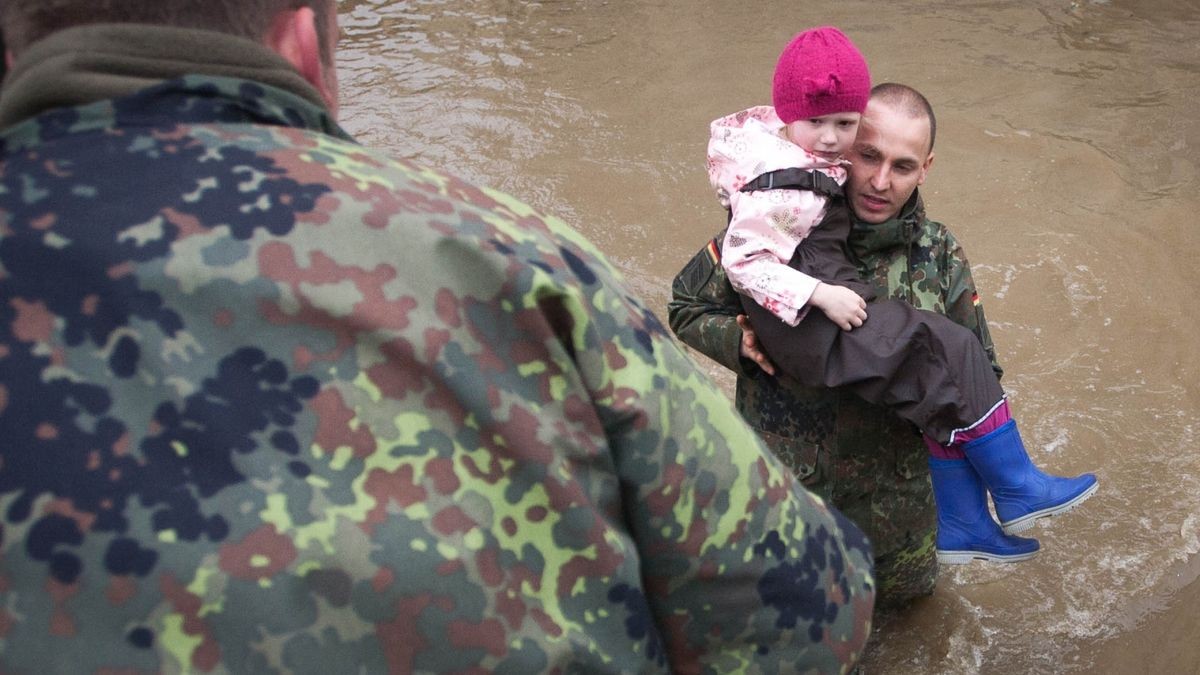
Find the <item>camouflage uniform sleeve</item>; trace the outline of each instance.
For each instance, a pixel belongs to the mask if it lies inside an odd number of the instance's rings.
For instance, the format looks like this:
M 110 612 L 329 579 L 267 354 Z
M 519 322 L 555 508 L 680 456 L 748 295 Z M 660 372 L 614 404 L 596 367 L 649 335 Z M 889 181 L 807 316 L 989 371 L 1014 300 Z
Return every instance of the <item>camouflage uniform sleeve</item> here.
M 729 282 L 719 261 L 719 242 L 723 237 L 723 233 L 707 243 L 685 266 L 674 279 L 672 286 L 672 297 L 668 304 L 668 321 L 673 332 L 686 344 L 728 369 L 740 375 L 748 375 L 757 370 L 757 366 L 740 355 L 741 330 L 736 321 L 736 316 L 742 313 L 740 298 Z
M 659 635 L 647 635 L 651 655 L 660 639 L 672 672 L 845 672 L 858 660 L 869 633 L 874 591 L 869 544 L 855 525 L 805 490 L 767 450 L 721 392 L 622 283 L 588 243 L 567 233 L 589 256 L 572 264 L 580 279 L 591 279 L 577 299 L 568 287 L 558 302 L 551 304 L 550 317 L 570 315 L 570 321 L 550 321 L 571 330 L 558 333 L 601 424 L 612 453 L 623 511 L 640 567 L 643 590 L 618 584 L 607 591 L 609 602 L 618 599 L 629 608 L 648 607 L 653 621 L 645 622 L 632 612 L 625 625 L 633 639 L 655 626 Z M 597 546 L 599 563 L 607 546 Z
M 942 282 L 947 317 L 973 331 L 980 340 L 998 377 L 1002 376 L 1003 370 L 999 364 L 982 305 L 964 249 L 951 232 L 940 223 L 932 223 L 943 232 L 943 247 Z
M 645 581 L 645 591 L 670 658 L 672 672 L 778 672 L 794 668 L 814 672 L 845 672 L 858 660 L 869 632 L 874 591 L 869 546 L 858 527 L 799 486 L 793 475 L 768 453 L 722 395 L 672 342 L 664 339 L 656 348 L 661 355 L 654 379 L 667 377 L 673 384 L 652 394 L 645 412 L 664 421 L 663 434 L 630 426 L 614 435 L 620 481 L 635 486 L 623 501 L 629 513 Z M 646 432 L 657 437 L 651 452 L 644 453 Z M 637 484 L 639 478 L 650 475 L 652 480 Z
M 453 364 L 455 372 L 469 373 L 472 388 L 497 389 L 508 408 L 475 411 L 478 418 L 508 416 L 515 435 L 504 454 L 513 456 L 511 493 L 521 485 L 531 497 L 551 489 L 552 540 L 546 541 L 522 519 L 505 539 L 516 550 L 536 549 L 544 566 L 555 570 L 554 588 L 564 630 L 595 642 L 602 658 L 620 673 L 648 669 L 654 662 L 675 672 L 845 672 L 857 661 L 868 638 L 875 591 L 870 546 L 858 528 L 801 487 L 737 414 L 731 401 L 700 370 L 591 243 L 557 219 L 539 214 L 504 195 L 472 193 L 482 212 L 462 221 L 488 223 L 478 240 L 463 246 L 439 241 L 427 249 L 452 251 L 464 258 L 439 264 L 449 289 L 463 285 L 454 275 L 477 276 L 492 268 L 499 284 L 486 279 L 466 286 L 487 291 L 463 316 L 486 317 L 486 337 Z M 634 654 L 653 661 L 631 669 Z M 490 505 L 507 501 L 497 493 Z

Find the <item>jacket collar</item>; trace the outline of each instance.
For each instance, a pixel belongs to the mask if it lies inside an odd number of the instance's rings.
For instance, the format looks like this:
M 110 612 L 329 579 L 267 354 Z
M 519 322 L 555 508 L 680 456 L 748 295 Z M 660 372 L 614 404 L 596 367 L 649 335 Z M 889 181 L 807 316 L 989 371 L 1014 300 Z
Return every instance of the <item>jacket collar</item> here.
M 904 205 L 896 216 L 883 223 L 873 224 L 862 221 L 852 216 L 852 227 L 849 237 L 849 244 L 853 253 L 861 260 L 884 251 L 898 247 L 906 247 L 914 244 L 925 218 L 925 208 L 918 189 Z
M 73 107 L 126 96 L 150 86 L 187 75 L 197 75 L 253 81 L 285 92 L 324 112 L 324 103 L 318 92 L 283 59 L 266 47 L 251 40 L 212 31 L 161 26 L 118 24 L 96 24 L 61 30 L 30 46 L 17 62 L 5 80 L 0 101 L 0 129 L 8 127 L 52 109 Z

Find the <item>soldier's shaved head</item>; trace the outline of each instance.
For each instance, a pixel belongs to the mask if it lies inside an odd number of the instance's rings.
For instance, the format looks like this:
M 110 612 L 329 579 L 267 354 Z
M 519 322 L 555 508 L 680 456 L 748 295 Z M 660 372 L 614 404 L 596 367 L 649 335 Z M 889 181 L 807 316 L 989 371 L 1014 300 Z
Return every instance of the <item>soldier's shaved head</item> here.
M 212 30 L 260 41 L 267 33 L 275 16 L 283 11 L 312 6 L 317 19 L 320 35 L 324 40 L 327 17 L 332 16 L 335 0 L 3 0 L 0 4 L 0 21 L 7 48 L 16 56 L 32 43 L 60 30 L 82 25 L 104 23 L 137 23 Z
M 920 92 L 906 85 L 895 83 L 881 83 L 872 88 L 871 95 L 871 100 L 877 100 L 904 112 L 913 119 L 924 117 L 929 121 L 929 143 L 928 152 L 933 150 L 936 133 L 936 118 L 929 102 Z

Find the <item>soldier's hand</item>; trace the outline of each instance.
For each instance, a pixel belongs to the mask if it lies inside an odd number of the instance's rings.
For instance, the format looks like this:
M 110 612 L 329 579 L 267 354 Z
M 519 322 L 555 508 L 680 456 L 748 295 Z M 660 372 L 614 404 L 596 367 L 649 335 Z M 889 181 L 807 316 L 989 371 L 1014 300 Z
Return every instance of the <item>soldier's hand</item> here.
M 737 315 L 736 320 L 742 331 L 742 337 L 740 345 L 741 356 L 754 362 L 765 372 L 770 375 L 775 375 L 775 366 L 761 349 L 755 332 L 746 315 Z

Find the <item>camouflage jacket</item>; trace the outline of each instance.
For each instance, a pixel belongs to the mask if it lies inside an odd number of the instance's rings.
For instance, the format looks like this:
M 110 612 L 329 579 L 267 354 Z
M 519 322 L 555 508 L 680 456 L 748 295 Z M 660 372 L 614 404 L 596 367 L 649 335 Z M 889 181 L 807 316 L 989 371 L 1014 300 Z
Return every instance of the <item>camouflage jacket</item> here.
M 824 496 L 864 529 L 874 546 L 881 604 L 901 603 L 932 591 L 936 575 L 934 540 L 936 520 L 926 461 L 927 451 L 915 429 L 886 410 L 866 404 L 851 394 L 823 389 L 807 389 L 791 381 L 768 376 L 739 354 L 741 330 L 734 321 L 742 306 L 718 262 L 720 234 L 677 275 L 668 309 L 670 326 L 685 343 L 737 373 L 736 407 L 776 453 L 812 490 Z M 999 375 L 993 345 L 964 252 L 952 234 L 942 224 L 926 219 L 921 199 L 916 193 L 897 218 L 877 226 L 855 221 L 849 241 L 865 278 L 872 281 L 879 296 L 903 299 L 918 307 L 942 313 L 977 333 Z
M 92 104 L 48 109 L 0 133 L 0 670 L 7 672 L 721 672 L 844 671 L 853 665 L 868 636 L 873 598 L 869 546 L 856 527 L 807 492 L 765 448 L 593 245 L 562 223 L 508 197 L 360 147 L 303 95 L 242 79 L 191 75 Z M 155 39 L 157 29 L 140 26 L 121 52 Z M 67 32 L 50 37 L 68 53 L 80 36 Z

